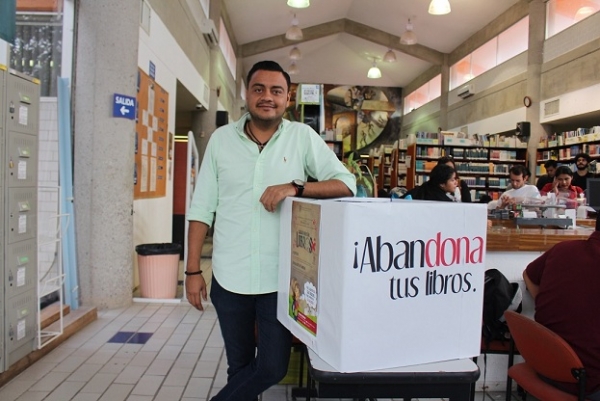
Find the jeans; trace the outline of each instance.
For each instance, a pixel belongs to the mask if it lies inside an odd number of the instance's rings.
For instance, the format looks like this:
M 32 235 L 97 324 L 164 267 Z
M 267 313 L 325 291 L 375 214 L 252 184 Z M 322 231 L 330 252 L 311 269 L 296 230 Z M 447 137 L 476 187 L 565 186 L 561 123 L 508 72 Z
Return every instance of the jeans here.
M 228 365 L 228 383 L 211 401 L 249 401 L 254 400 L 265 390 L 281 381 L 287 373 L 290 355 L 292 334 L 277 320 L 277 293 L 246 295 L 232 293 L 221 287 L 213 275 L 210 294 L 212 302 L 216 310 L 224 342 Z M 255 326 L 257 330 L 255 339 Z

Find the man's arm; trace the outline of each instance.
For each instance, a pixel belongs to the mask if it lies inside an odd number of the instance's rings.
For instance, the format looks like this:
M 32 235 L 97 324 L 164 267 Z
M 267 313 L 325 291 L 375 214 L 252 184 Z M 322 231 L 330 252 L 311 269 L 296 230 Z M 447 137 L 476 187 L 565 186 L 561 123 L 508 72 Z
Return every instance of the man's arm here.
M 186 272 L 191 273 L 200 271 L 201 251 L 209 228 L 207 224 L 197 221 L 189 221 L 188 240 L 188 247 Z M 196 309 L 203 310 L 202 299 L 207 300 L 206 282 L 201 274 L 186 276 L 185 284 L 187 299 Z
M 306 182 L 302 196 L 309 198 L 329 198 L 353 196 L 352 191 L 341 181 L 337 179 L 331 179 L 326 181 L 316 182 Z M 291 183 L 269 186 L 262 195 L 260 201 L 267 211 L 274 212 L 281 201 L 287 197 L 296 195 L 296 189 Z
M 525 282 L 527 288 L 534 300 L 539 292 L 539 285 L 534 284 L 528 276 L 526 271 L 523 271 L 523 278 Z

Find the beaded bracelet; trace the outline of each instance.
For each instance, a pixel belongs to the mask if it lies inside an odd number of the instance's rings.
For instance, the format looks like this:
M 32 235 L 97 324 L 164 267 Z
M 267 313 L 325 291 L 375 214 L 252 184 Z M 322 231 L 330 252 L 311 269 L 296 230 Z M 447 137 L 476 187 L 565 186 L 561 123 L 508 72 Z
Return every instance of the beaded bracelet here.
M 200 271 L 192 272 L 184 271 L 184 273 L 186 276 L 197 275 L 202 274 L 202 270 L 198 270 Z

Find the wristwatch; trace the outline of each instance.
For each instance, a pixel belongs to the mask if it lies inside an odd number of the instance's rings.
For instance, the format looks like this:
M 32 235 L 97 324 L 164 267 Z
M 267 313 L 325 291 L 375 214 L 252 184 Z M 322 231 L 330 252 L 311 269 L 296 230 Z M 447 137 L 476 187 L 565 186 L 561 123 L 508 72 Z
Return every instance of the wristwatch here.
M 305 181 L 298 179 L 294 179 L 291 183 L 296 189 L 296 196 L 301 198 L 305 187 Z

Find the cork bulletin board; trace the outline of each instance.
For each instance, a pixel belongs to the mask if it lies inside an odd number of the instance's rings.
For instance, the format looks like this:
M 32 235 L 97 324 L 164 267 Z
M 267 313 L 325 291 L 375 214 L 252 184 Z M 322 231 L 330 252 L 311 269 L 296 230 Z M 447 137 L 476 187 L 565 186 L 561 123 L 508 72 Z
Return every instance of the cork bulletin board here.
M 139 68 L 138 73 L 137 106 L 135 146 L 134 193 L 134 199 L 165 197 L 166 193 L 166 183 L 168 175 L 167 160 L 169 147 L 168 122 L 168 93 L 144 72 Z

